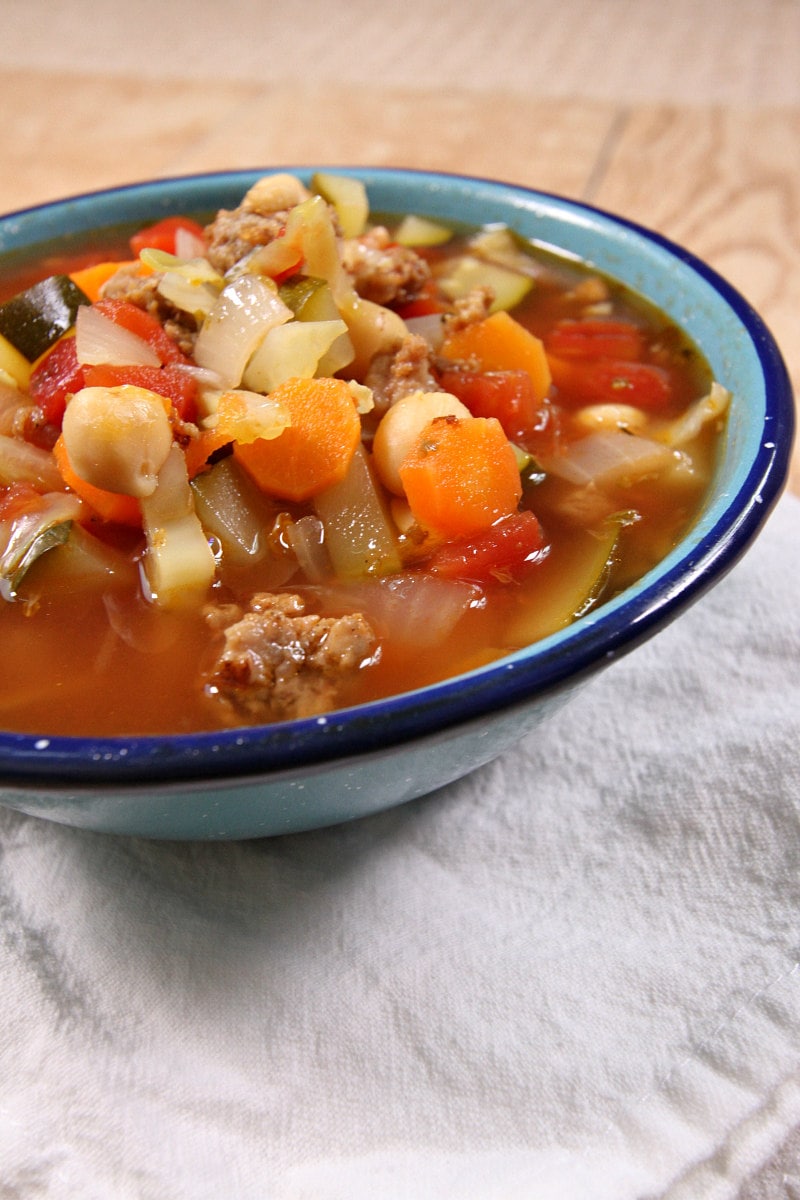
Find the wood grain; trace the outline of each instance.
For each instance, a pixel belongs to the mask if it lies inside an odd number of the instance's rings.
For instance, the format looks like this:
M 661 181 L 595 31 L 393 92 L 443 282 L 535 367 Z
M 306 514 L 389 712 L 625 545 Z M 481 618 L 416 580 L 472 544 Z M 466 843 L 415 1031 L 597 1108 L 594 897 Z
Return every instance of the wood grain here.
M 800 112 L 780 109 L 739 110 L 645 106 L 630 112 L 619 128 L 618 137 L 592 199 L 609 208 L 654 227 L 694 251 L 722 273 L 748 299 L 770 327 L 784 355 L 796 394 L 800 395 L 800 179 Z M 800 458 L 795 450 L 792 487 L 800 493 Z
M 0 72 L 0 107 L 4 115 L 0 137 L 3 170 L 0 174 L 0 210 L 6 211 L 70 194 L 170 173 L 186 146 L 201 140 L 209 126 L 235 112 L 255 91 L 250 85 L 218 85 L 213 92 L 197 83 L 165 82 L 156 88 L 140 79 L 98 74 L 79 77 L 62 71 L 49 74 L 26 69 Z
M 482 175 L 580 196 L 613 125 L 616 107 L 609 104 L 524 99 L 506 92 L 494 92 L 488 102 L 463 91 L 384 89 L 378 96 L 362 86 L 296 88 L 281 86 L 267 88 L 237 114 L 235 122 L 219 121 L 201 142 L 189 147 L 179 160 L 181 169 L 192 170 L 259 163 L 352 163 L 405 166 Z
M 114 73 L 86 75 L 18 68 L 0 73 L 0 100 L 4 113 L 0 150 L 5 169 L 0 177 L 0 210 L 4 211 L 64 195 L 160 175 L 229 168 L 309 163 L 395 165 L 486 175 L 592 201 L 658 229 L 698 253 L 735 284 L 765 318 L 783 350 L 796 391 L 800 392 L 800 346 L 796 320 L 800 299 L 800 107 L 634 104 L 578 98 L 561 99 L 506 90 L 368 87 L 361 83 L 296 83 L 216 80 L 213 89 L 193 79 L 151 79 Z M 792 485 L 800 494 L 800 449 L 796 450 Z

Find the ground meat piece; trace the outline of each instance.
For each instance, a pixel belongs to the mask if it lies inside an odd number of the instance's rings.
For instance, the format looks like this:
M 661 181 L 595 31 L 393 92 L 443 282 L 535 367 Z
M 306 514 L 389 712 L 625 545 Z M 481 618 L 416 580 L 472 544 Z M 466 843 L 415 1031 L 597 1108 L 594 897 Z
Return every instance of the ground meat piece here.
M 285 228 L 289 210 L 265 214 L 258 213 L 241 206 L 233 210 L 220 209 L 214 221 L 204 230 L 208 247 L 207 256 L 213 267 L 222 275 L 258 247 L 267 245 L 282 233 Z
M 207 616 L 212 627 L 223 627 L 224 647 L 207 680 L 211 693 L 226 706 L 233 720 L 262 721 L 310 716 L 335 708 L 342 683 L 375 651 L 376 639 L 371 627 L 361 612 L 335 618 L 305 612 L 305 601 L 296 594 L 259 593 L 252 597 L 248 611 L 210 610 Z
M 408 303 L 417 297 L 430 277 L 430 270 L 427 263 L 413 249 L 392 243 L 388 230 L 382 226 L 377 226 L 361 236 L 344 242 L 342 250 L 343 266 L 352 278 L 355 289 L 361 297 L 385 306 Z
M 208 258 L 215 269 L 224 274 L 256 248 L 267 245 L 284 232 L 290 209 L 311 195 L 297 177 L 283 173 L 263 177 L 250 188 L 237 208 L 230 210 L 220 209 L 213 222 L 206 227 L 204 234 L 208 244 Z
M 454 301 L 452 312 L 444 314 L 443 323 L 445 334 L 449 335 L 479 322 L 488 315 L 495 296 L 493 289 L 487 286 L 479 286 Z
M 102 293 L 104 299 L 118 299 L 132 303 L 156 317 L 184 353 L 191 357 L 197 333 L 197 324 L 193 316 L 177 308 L 160 295 L 157 289 L 161 274 L 157 272 L 145 277 L 140 276 L 137 265 L 126 265 L 117 270 L 104 285 Z
M 429 344 L 421 336 L 409 334 L 394 353 L 376 355 L 369 366 L 364 382 L 373 392 L 373 398 L 376 412 L 382 413 L 398 400 L 414 391 L 439 390 L 431 369 Z

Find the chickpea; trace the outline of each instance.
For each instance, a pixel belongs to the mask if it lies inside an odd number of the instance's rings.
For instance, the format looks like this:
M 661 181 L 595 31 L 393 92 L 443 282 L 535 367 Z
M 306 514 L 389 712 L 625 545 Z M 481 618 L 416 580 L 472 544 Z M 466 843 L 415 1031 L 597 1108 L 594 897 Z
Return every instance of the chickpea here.
M 402 496 L 404 491 L 399 474 L 401 464 L 413 448 L 422 430 L 435 418 L 449 416 L 463 418 L 472 416 L 465 405 L 450 393 L 416 391 L 403 397 L 387 410 L 376 429 L 373 445 L 373 457 L 376 468 L 382 482 L 394 494 Z
M 134 386 L 124 385 L 116 387 L 87 387 L 77 392 L 68 403 L 63 422 L 64 445 L 72 468 L 85 482 L 104 490 L 141 498 L 150 496 L 155 491 L 158 473 L 166 460 L 172 445 L 172 430 L 163 398 L 152 391 Z
M 265 215 L 289 209 L 309 198 L 311 194 L 297 177 L 284 173 L 278 173 L 260 178 L 247 192 L 242 203 L 243 209 Z
M 603 403 L 585 406 L 575 414 L 574 420 L 575 424 L 588 430 L 624 430 L 637 431 L 643 428 L 647 420 L 645 413 L 635 406 L 623 404 Z

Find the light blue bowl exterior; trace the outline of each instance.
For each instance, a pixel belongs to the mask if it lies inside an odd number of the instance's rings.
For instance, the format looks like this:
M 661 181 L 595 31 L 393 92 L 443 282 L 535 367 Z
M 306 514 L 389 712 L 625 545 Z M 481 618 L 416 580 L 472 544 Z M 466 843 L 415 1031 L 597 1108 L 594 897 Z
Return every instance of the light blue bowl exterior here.
M 786 480 L 793 435 L 794 405 L 786 370 L 773 338 L 748 303 L 710 268 L 659 235 L 591 207 L 556 196 L 476 178 L 403 170 L 335 167 L 366 181 L 373 211 L 411 212 L 474 224 L 505 222 L 527 238 L 568 251 L 638 290 L 686 329 L 734 397 L 725 449 L 704 513 L 678 548 L 632 588 L 556 635 L 483 669 L 433 687 L 322 718 L 223 733 L 161 738 L 76 739 L 0 734 L 0 804 L 83 828 L 161 838 L 234 839 L 300 831 L 359 817 L 426 794 L 496 757 L 563 706 L 578 686 L 672 620 L 730 568 L 757 534 Z M 164 180 L 80 196 L 0 218 L 0 255 L 60 237 L 80 245 L 90 231 L 124 222 L 148 223 L 167 213 L 209 211 L 234 205 L 261 171 L 224 173 Z M 308 179 L 309 168 L 280 167 L 295 172 Z

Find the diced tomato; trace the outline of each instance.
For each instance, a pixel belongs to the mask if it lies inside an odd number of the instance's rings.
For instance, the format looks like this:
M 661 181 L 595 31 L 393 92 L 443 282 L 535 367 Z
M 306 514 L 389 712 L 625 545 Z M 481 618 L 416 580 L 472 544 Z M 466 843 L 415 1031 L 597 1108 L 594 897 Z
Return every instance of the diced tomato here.
M 42 409 L 47 423 L 60 429 L 68 396 L 84 387 L 84 369 L 77 361 L 75 337 L 63 337 L 41 358 L 32 371 L 29 388 L 30 394 L 36 405 Z
M 271 277 L 275 283 L 279 285 L 297 274 L 303 263 L 302 255 L 288 267 L 273 274 Z
M 519 442 L 536 427 L 539 420 L 539 406 L 536 401 L 530 375 L 524 370 L 477 372 L 465 370 L 445 370 L 440 377 L 440 384 L 443 390 L 456 396 L 469 409 L 473 416 L 484 417 L 495 417 L 500 423 L 506 435 L 510 440 Z
M 547 401 L 537 405 L 530 375 L 525 371 L 476 372 L 456 369 L 443 371 L 438 378 L 441 388 L 459 398 L 474 416 L 496 416 L 509 439 L 535 456 L 552 453 L 559 434 L 558 408 Z
M 543 338 L 547 353 L 566 359 L 587 359 L 608 358 L 617 360 L 640 361 L 644 351 L 644 338 L 641 330 L 635 325 L 627 321 L 601 318 L 583 318 L 583 319 L 559 321 Z
M 504 518 L 476 537 L 446 543 L 437 548 L 425 565 L 428 570 L 445 577 L 487 582 L 493 579 L 502 582 L 510 582 L 518 577 L 537 562 L 546 543 L 540 523 L 533 513 L 526 510 Z
M 427 281 L 415 299 L 397 307 L 397 312 L 404 320 L 424 316 L 440 314 L 448 311 L 450 306 L 446 303 L 440 293 L 435 280 L 431 279 Z
M 125 328 L 139 337 L 151 346 L 163 365 L 174 363 L 189 363 L 189 359 L 165 330 L 156 317 L 131 302 L 118 299 L 102 299 L 94 305 L 104 316 Z
M 143 249 L 157 249 L 173 255 L 176 253 L 176 236 L 179 230 L 189 232 L 192 236 L 202 240 L 204 236 L 204 230 L 198 223 L 184 216 L 171 216 L 163 219 L 133 235 L 130 240 L 130 245 L 133 255 L 137 258 Z
M 197 384 L 195 379 L 177 366 L 169 365 L 161 368 L 140 366 L 136 367 L 121 367 L 105 365 L 85 367 L 85 386 L 115 387 L 129 385 L 148 389 L 170 400 L 179 418 L 186 422 L 194 422 L 197 415 Z
M 568 408 L 607 403 L 632 405 L 650 413 L 667 413 L 672 402 L 672 390 L 669 374 L 663 369 L 654 365 L 618 360 L 599 360 L 592 362 L 563 361 L 552 356 L 550 363 L 554 381 L 559 390 L 558 403 Z

